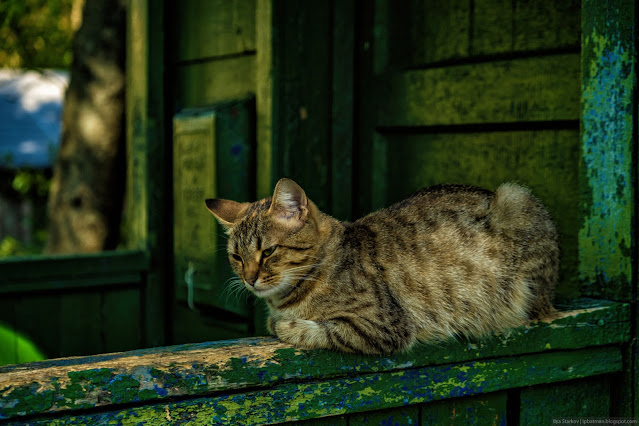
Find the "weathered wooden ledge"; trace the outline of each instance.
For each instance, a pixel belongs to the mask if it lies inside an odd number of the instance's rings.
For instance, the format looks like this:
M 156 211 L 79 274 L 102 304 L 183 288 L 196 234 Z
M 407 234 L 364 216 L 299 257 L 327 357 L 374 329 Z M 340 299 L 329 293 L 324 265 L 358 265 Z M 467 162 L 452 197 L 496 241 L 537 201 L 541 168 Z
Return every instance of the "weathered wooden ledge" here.
M 551 322 L 539 322 L 481 342 L 453 342 L 437 346 L 420 346 L 407 353 L 384 357 L 351 355 L 322 351 L 299 351 L 273 338 L 255 338 L 148 349 L 121 353 L 62 359 L 0 367 L 0 421 L 27 421 L 31 424 L 70 424 L 108 421 L 163 422 L 185 419 L 236 424 L 251 424 L 290 421 L 407 405 L 454 397 L 614 372 L 622 369 L 621 349 L 612 345 L 628 341 L 630 333 L 630 310 L 628 304 L 581 299 L 565 307 L 558 319 Z

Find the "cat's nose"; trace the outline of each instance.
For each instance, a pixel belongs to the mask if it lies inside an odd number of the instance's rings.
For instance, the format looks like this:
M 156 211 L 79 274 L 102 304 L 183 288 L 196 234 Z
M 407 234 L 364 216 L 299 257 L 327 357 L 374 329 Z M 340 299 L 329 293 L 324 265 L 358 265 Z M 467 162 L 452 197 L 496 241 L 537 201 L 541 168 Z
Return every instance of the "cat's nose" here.
M 250 285 L 252 287 L 254 286 L 257 279 L 257 276 L 252 276 L 254 277 L 246 277 L 245 279 L 246 283 Z

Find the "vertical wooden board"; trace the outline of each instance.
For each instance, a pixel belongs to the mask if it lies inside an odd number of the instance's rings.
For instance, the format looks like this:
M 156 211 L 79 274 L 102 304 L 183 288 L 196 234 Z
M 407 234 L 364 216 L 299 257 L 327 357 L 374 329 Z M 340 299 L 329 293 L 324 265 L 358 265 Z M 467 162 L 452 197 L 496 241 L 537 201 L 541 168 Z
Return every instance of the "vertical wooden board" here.
M 620 0 L 612 2 L 603 2 L 588 0 L 582 4 L 582 117 L 580 186 L 579 277 L 583 285 L 585 294 L 619 300 L 629 300 L 632 296 L 631 283 L 637 278 L 633 276 L 633 255 L 636 251 L 636 220 L 637 184 L 636 179 L 637 161 L 636 154 L 637 86 L 636 63 L 637 52 L 634 38 L 636 33 L 636 2 L 632 0 Z
M 174 192 L 174 246 L 175 278 L 178 289 L 188 289 L 192 293 L 195 288 L 211 291 L 215 284 L 216 252 L 224 247 L 218 247 L 217 228 L 214 219 L 206 209 L 204 199 L 217 197 L 216 118 L 215 110 L 187 111 L 174 117 L 173 160 Z
M 130 0 L 127 9 L 126 108 L 127 172 L 123 230 L 125 247 L 144 250 L 150 261 L 150 269 L 146 277 L 145 323 L 148 331 L 146 345 L 159 346 L 165 342 L 166 317 L 165 306 L 166 292 L 171 280 L 170 230 L 169 207 L 171 200 L 171 175 L 168 171 L 170 158 L 170 144 L 165 133 L 168 129 L 165 96 L 172 90 L 167 90 L 167 77 L 171 70 L 165 66 L 166 32 L 162 30 L 165 20 L 165 2 L 154 2 L 151 6 L 149 0 Z
M 525 51 L 548 49 L 579 49 L 581 27 L 580 12 L 581 4 L 580 0 L 551 1 L 543 0 L 518 0 L 514 2 L 513 50 L 518 52 Z
M 398 7 L 396 2 L 392 12 L 396 14 L 404 8 L 408 16 L 399 15 L 392 23 L 398 28 L 406 27 L 409 31 L 409 40 L 398 37 L 391 37 L 392 49 L 402 49 L 402 45 L 408 45 L 410 59 L 402 61 L 402 65 L 413 67 L 467 57 L 470 52 L 469 44 L 471 29 L 471 2 L 467 0 L 439 1 L 432 0 L 425 1 L 413 0 L 406 6 Z
M 240 202 L 251 202 L 255 200 L 255 104 L 254 97 L 244 101 L 240 101 L 218 106 L 216 112 L 218 117 L 216 123 L 216 142 L 215 146 L 217 159 L 216 166 L 216 187 L 218 197 L 234 200 Z
M 253 98 L 246 100 L 225 105 L 217 108 L 216 143 L 216 197 L 234 200 L 240 202 L 251 202 L 255 200 L 255 103 Z M 218 243 L 215 250 L 216 264 L 216 292 L 207 297 L 215 305 L 245 316 L 250 315 L 245 302 L 229 296 L 231 289 L 227 288 L 229 280 L 235 277 L 228 260 L 226 250 L 227 236 L 221 225 L 209 214 L 207 219 L 215 224 Z
M 102 343 L 102 347 L 101 351 L 108 353 L 138 349 L 144 346 L 144 334 L 142 318 L 142 298 L 140 288 L 130 288 L 128 289 L 113 291 L 104 291 L 102 295 L 102 300 L 100 314 L 100 331 Z
M 60 295 L 60 356 L 65 357 L 69 356 L 90 355 L 104 352 L 102 342 L 101 312 L 102 296 L 99 292 L 78 292 Z
M 238 54 L 255 51 L 255 0 L 187 0 L 176 3 L 177 14 L 175 22 L 177 39 L 177 60 L 182 61 Z
M 492 54 L 506 53 L 511 51 L 513 46 L 513 13 L 512 0 L 475 0 L 473 3 L 472 16 L 472 30 L 470 46 L 471 56 L 477 56 Z
M 280 81 L 277 96 L 278 120 L 274 124 L 279 130 L 273 141 L 278 147 L 278 175 L 296 180 L 320 209 L 328 211 L 330 206 L 330 174 L 332 66 L 331 61 L 324 59 L 332 56 L 331 35 L 332 31 L 331 2 L 292 2 L 284 4 L 281 13 L 282 25 L 279 29 L 281 44 L 274 47 L 279 65 L 274 78 Z
M 518 182 L 527 186 L 545 203 L 558 226 L 562 251 L 562 280 L 557 292 L 562 296 L 573 297 L 579 295 L 576 279 L 577 234 L 579 225 L 575 219 L 577 212 L 578 184 L 577 168 L 579 151 L 578 146 L 578 134 L 576 130 L 549 130 L 545 131 L 521 131 L 485 133 L 401 135 L 387 135 L 386 161 L 387 173 L 387 204 L 397 201 L 412 192 L 422 187 L 443 183 L 455 183 L 470 184 L 494 190 L 501 183 L 511 181 Z
M 356 39 L 356 76 L 357 86 L 355 104 L 357 115 L 357 119 L 355 123 L 354 169 L 354 179 L 353 183 L 354 205 L 353 217 L 357 218 L 370 211 L 372 190 L 370 165 L 372 160 L 372 138 L 376 124 L 376 99 L 374 95 L 377 82 L 373 72 L 374 50 L 370 47 L 375 45 L 374 20 L 377 8 L 368 4 L 364 5 L 360 2 L 356 2 L 356 11 L 358 21 Z
M 520 425 L 532 425 L 555 424 L 552 419 L 571 418 L 606 418 L 610 416 L 610 382 L 606 376 L 597 377 L 568 382 L 536 386 L 521 389 L 520 408 Z
M 60 325 L 61 314 L 60 297 L 55 294 L 25 294 L 17 298 L 15 306 L 15 330 L 36 344 L 48 358 L 54 358 L 64 356 L 61 349 L 61 337 L 62 331 Z
M 275 82 L 273 76 L 275 55 L 273 49 L 274 39 L 273 12 L 273 7 L 270 0 L 256 0 L 256 42 L 257 48 L 255 70 L 256 118 L 256 134 L 257 138 L 256 147 L 256 190 L 258 198 L 263 198 L 270 195 L 277 178 L 275 175 L 273 134 L 278 132 L 274 128 L 274 121 L 276 106 L 274 94 L 274 86 Z
M 175 275 L 178 299 L 186 300 L 192 308 L 195 302 L 214 306 L 242 315 L 248 315 L 246 306 L 235 299 L 221 299 L 227 280 L 233 277 L 226 257 L 226 239 L 223 230 L 205 207 L 204 200 L 208 198 L 225 198 L 241 201 L 248 201 L 254 198 L 253 169 L 254 159 L 253 122 L 253 101 L 248 101 L 220 105 L 213 110 L 186 110 L 174 118 L 174 192 L 175 196 L 174 213 L 174 241 Z
M 246 56 L 232 57 L 218 60 L 179 65 L 176 71 L 176 103 L 178 108 L 197 107 L 208 106 L 213 104 L 251 97 L 255 92 L 255 55 L 244 55 Z
M 280 423 L 284 425 L 294 426 L 298 425 L 309 426 L 346 426 L 353 423 L 349 423 L 349 416 L 330 416 L 326 417 L 308 420 L 302 421 L 297 421 Z
M 355 20 L 355 0 L 343 0 L 334 2 L 333 20 L 332 63 L 333 64 L 331 134 L 331 208 L 330 214 L 341 220 L 352 220 L 353 188 L 353 147 L 355 112 L 354 96 L 355 84 L 354 80 L 355 70 L 355 32 L 353 24 Z
M 507 394 L 504 392 L 481 395 L 476 397 L 464 398 L 456 398 L 428 404 L 421 405 L 421 424 L 428 425 L 434 424 L 461 425 L 473 424 L 490 425 L 506 425 L 507 399 Z
M 420 416 L 419 407 L 416 405 L 410 406 L 376 411 L 372 411 L 349 415 L 348 418 L 349 424 L 364 425 L 416 425 L 420 423 Z

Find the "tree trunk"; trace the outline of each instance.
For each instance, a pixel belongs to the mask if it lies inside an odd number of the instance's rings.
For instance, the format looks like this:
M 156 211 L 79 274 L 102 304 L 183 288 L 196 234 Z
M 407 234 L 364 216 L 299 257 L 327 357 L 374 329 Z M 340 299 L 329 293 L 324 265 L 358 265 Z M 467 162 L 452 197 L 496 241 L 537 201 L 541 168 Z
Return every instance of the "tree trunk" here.
M 70 83 L 66 93 L 62 121 L 62 139 L 55 165 L 48 206 L 50 221 L 46 253 L 57 253 L 92 252 L 115 248 L 118 244 L 125 182 L 125 118 L 124 113 L 125 97 L 125 41 L 126 9 L 124 0 L 93 0 L 85 2 L 81 27 L 74 37 Z

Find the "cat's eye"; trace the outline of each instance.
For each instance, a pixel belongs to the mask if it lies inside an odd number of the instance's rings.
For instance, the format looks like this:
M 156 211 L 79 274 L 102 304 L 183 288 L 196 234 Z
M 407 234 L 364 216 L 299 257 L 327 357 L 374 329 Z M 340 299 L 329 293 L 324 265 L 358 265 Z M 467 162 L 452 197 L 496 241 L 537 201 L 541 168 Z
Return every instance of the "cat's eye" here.
M 237 254 L 235 254 L 235 253 L 231 255 L 233 259 L 239 262 L 243 262 L 243 260 L 241 256 Z
M 272 255 L 276 248 L 276 246 L 273 246 L 267 249 L 263 250 L 262 255 L 265 258 L 270 256 L 271 255 Z

